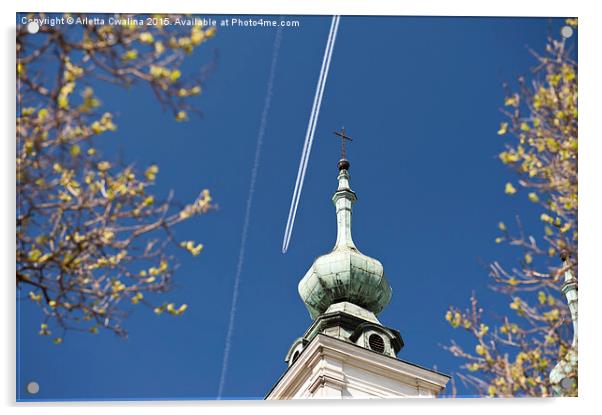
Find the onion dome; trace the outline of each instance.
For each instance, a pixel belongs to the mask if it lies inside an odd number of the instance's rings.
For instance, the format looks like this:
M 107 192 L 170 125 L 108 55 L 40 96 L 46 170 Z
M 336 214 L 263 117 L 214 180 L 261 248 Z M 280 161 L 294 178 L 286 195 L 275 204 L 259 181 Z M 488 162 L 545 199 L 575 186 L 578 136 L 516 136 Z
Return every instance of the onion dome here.
M 337 237 L 335 245 L 331 252 L 317 258 L 300 282 L 298 287 L 299 293 L 313 319 L 324 313 L 331 305 L 342 302 L 349 302 L 370 311 L 376 315 L 382 311 L 390 302 L 392 294 L 392 290 L 385 276 L 383 267 L 380 261 L 363 254 L 357 249 L 352 239 L 351 226 L 352 207 L 357 199 L 356 195 L 351 189 L 349 183 L 349 162 L 345 159 L 341 159 L 338 163 L 339 172 L 338 177 L 338 189 L 334 194 L 332 200 L 336 208 L 337 226 Z

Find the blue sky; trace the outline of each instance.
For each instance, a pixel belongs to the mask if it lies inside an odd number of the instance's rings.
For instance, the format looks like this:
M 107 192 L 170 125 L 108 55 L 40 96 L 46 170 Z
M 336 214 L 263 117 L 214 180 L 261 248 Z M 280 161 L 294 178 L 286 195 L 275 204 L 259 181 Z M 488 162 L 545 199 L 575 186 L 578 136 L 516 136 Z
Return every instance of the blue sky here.
M 527 229 L 539 232 L 538 210 L 520 190 L 513 198 L 503 194 L 504 184 L 516 178 L 496 159 L 504 141 L 495 134 L 502 117 L 503 83 L 528 73 L 534 62 L 526 46 L 542 51 L 549 31 L 556 37 L 564 19 L 532 18 L 389 17 L 342 17 L 289 253 L 281 254 L 282 237 L 330 21 L 328 16 L 289 16 L 300 21 L 300 28 L 285 28 L 276 71 L 272 102 L 256 185 L 230 361 L 224 393 L 224 398 L 261 399 L 285 370 L 284 356 L 293 340 L 303 334 L 312 321 L 297 293 L 297 284 L 316 257 L 329 251 L 335 240 L 335 213 L 330 199 L 335 188 L 340 143 L 331 133 L 344 125 L 354 140 L 348 152 L 352 187 L 358 195 L 353 222 L 354 242 L 363 253 L 380 259 L 393 289 L 393 301 L 379 317 L 382 323 L 399 330 L 406 344 L 397 357 L 450 374 L 461 363 L 441 347 L 452 338 L 463 339 L 443 318 L 449 304 L 465 307 L 474 289 L 491 316 L 505 312 L 507 298 L 487 291 L 488 278 L 484 263 L 496 259 L 512 264 L 519 252 L 494 243 L 498 221 L 511 222 L 518 211 Z M 219 52 L 218 64 L 196 102 L 205 115 L 179 124 L 154 101 L 150 89 L 140 86 L 128 91 L 106 86 L 98 93 L 106 109 L 117 113 L 118 130 L 104 138 L 107 158 L 121 153 L 142 167 L 154 162 L 161 166 L 155 193 L 162 196 L 174 188 L 178 201 L 192 201 L 203 187 L 210 189 L 220 209 L 175 228 L 179 238 L 201 241 L 206 247 L 198 258 L 181 254 L 176 287 L 167 297 L 190 307 L 182 317 L 156 316 L 149 310 L 132 307 L 127 341 L 105 332 L 95 336 L 71 332 L 59 346 L 38 334 L 40 311 L 28 302 L 18 303 L 18 394 L 20 399 L 214 399 L 217 393 L 245 207 L 276 29 L 270 28 L 224 28 L 189 59 L 184 68 L 193 71 L 210 61 L 214 49 Z M 40 392 L 32 398 L 24 390 L 30 380 L 40 383 Z

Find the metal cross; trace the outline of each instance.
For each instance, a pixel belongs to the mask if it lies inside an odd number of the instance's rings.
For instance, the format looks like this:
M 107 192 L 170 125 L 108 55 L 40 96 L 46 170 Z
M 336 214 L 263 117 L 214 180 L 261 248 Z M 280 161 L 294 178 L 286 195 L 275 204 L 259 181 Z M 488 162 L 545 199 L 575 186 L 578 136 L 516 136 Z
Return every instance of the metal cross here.
M 343 126 L 340 132 L 336 131 L 333 133 L 341 138 L 341 159 L 346 159 L 345 143 L 345 139 L 346 140 L 352 141 L 352 137 L 346 135 L 345 129 Z

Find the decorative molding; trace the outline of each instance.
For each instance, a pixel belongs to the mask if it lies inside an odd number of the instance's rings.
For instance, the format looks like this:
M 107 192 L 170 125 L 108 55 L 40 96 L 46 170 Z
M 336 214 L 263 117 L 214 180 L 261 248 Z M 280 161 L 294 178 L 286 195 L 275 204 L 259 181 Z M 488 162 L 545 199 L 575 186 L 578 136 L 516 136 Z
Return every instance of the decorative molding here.
M 357 392 L 363 397 L 434 397 L 444 389 L 450 377 L 444 374 L 407 362 L 387 356 L 323 334 L 318 334 L 310 343 L 267 395 L 265 399 L 287 399 L 333 397 L 333 395 L 323 396 L 319 392 L 326 387 L 341 391 L 341 397 L 353 397 L 352 391 Z

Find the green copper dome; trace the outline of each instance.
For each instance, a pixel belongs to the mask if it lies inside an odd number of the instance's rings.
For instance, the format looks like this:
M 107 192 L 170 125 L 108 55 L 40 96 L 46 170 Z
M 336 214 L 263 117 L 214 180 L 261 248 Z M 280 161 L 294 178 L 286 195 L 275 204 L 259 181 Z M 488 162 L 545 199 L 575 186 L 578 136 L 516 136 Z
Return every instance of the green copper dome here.
M 299 284 L 299 293 L 313 319 L 326 311 L 330 305 L 345 301 L 355 304 L 376 314 L 380 313 L 390 302 L 392 291 L 390 286 L 386 279 L 383 267 L 380 261 L 362 254 L 354 245 L 351 234 L 351 224 L 352 206 L 357 198 L 355 194 L 349 187 L 349 164 L 345 159 L 339 162 L 338 188 L 332 199 L 336 207 L 337 225 L 337 238 L 335 246 L 331 252 L 316 259 Z

